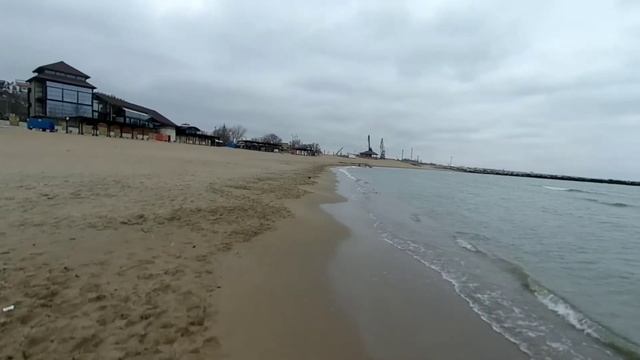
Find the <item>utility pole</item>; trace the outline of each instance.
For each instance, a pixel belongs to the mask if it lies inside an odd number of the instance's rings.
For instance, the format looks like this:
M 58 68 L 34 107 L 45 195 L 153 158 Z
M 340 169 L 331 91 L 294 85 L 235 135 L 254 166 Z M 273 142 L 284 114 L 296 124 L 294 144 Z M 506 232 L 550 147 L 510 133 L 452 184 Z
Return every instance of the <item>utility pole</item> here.
M 450 159 L 449 166 L 452 166 L 453 158 L 453 156 L 450 156 Z
M 404 160 L 404 149 L 402 149 L 401 155 L 401 159 L 399 160 Z
M 410 154 L 410 160 L 413 160 L 413 148 L 411 148 L 411 153 L 410 151 L 411 156 Z

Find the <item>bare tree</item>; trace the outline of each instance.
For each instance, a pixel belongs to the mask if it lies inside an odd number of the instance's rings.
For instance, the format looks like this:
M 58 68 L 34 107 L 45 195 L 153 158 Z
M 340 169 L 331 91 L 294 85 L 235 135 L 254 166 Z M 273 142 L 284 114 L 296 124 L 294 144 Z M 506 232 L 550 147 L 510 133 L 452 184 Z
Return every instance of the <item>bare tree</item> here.
M 291 139 L 290 145 L 293 149 L 294 148 L 302 146 L 302 143 L 300 139 L 296 137 L 295 137 Z
M 246 133 L 247 129 L 240 125 L 238 125 L 232 127 L 228 129 L 229 138 L 231 142 L 235 143 L 243 137 L 244 137 L 245 133 Z
M 262 142 L 274 144 L 278 144 L 282 143 L 282 139 L 278 136 L 275 134 L 271 133 L 266 135 L 261 138 Z
M 220 139 L 225 145 L 230 143 L 229 129 L 226 126 L 226 124 L 223 124 L 223 126 L 214 130 L 213 135 L 219 137 Z

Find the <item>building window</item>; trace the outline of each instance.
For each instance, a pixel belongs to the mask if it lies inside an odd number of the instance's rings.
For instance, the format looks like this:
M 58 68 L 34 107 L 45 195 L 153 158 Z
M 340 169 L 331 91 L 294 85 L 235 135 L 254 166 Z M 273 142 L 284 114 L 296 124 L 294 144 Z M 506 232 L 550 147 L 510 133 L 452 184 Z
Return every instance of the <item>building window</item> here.
M 78 103 L 87 105 L 91 105 L 92 103 L 92 97 L 91 93 L 83 92 L 79 92 L 77 93 L 78 99 Z
M 134 126 L 139 126 L 143 127 L 152 128 L 153 124 L 149 115 L 141 112 L 135 111 L 125 108 L 125 112 L 126 122 Z
M 74 103 L 78 103 L 78 91 L 72 90 L 63 89 L 63 101 L 66 102 Z
M 47 116 L 56 117 L 93 117 L 92 100 L 92 91 L 89 89 L 55 82 L 47 81 Z
M 62 89 L 53 87 L 47 87 L 47 98 L 49 99 L 61 101 L 63 100 L 63 93 Z
M 74 117 L 78 116 L 87 117 L 92 117 L 92 110 L 91 106 L 55 101 L 47 100 L 47 116 L 64 118 L 62 117 Z

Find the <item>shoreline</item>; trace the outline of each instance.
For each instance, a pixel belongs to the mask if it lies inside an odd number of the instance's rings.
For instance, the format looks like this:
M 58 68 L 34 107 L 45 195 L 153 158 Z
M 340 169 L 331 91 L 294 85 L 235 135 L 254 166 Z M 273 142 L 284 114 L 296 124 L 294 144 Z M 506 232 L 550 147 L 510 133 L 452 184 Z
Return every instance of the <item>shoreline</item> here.
M 221 340 L 223 356 L 234 359 L 368 359 L 355 325 L 336 304 L 327 269 L 327 260 L 331 258 L 340 242 L 348 235 L 348 228 L 338 224 L 319 205 L 344 201 L 334 190 L 336 180 L 328 168 L 316 177 L 318 183 L 304 188 L 310 192 L 301 198 L 284 202 L 294 215 L 277 223 L 275 229 L 259 236 L 250 243 L 241 245 L 222 261 L 221 282 L 223 289 L 220 304 L 221 313 L 219 320 L 222 331 Z
M 383 242 L 363 243 L 362 234 L 336 219 L 336 210 L 347 201 L 337 191 L 337 180 L 333 167 L 324 169 L 317 184 L 307 188 L 312 193 L 287 203 L 295 216 L 277 223 L 275 229 L 238 248 L 231 258 L 226 259 L 221 278 L 228 292 L 222 294 L 220 323 L 223 330 L 221 341 L 224 355 L 230 358 L 247 359 L 259 357 L 265 359 L 314 358 L 355 359 L 419 359 L 426 357 L 454 359 L 470 358 L 492 359 L 507 355 L 509 359 L 527 359 L 526 354 L 481 318 L 438 272 L 424 268 L 402 254 L 393 252 Z M 313 234 L 310 238 L 304 238 L 303 231 L 310 229 Z M 252 299 L 259 299 L 260 307 Z M 426 311 L 415 313 L 424 307 Z

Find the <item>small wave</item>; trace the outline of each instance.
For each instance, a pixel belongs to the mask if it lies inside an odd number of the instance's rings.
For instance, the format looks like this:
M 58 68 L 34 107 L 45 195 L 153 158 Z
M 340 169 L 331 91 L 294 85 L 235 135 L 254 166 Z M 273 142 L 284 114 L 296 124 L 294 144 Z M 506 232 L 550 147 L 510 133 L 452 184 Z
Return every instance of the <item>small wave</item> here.
M 338 171 L 342 172 L 346 177 L 354 181 L 357 181 L 358 179 L 349 173 L 346 169 L 342 168 L 339 168 Z
M 411 220 L 416 223 L 420 223 L 421 221 L 420 217 L 419 215 L 414 213 L 415 214 L 411 214 L 410 217 Z
M 602 340 L 600 336 L 597 332 L 598 325 L 592 321 L 575 309 L 567 302 L 538 283 L 531 279 L 529 279 L 529 288 L 539 301 L 543 303 L 547 308 L 559 315 L 577 329 L 599 340 Z
M 461 247 L 472 252 L 476 252 L 478 251 L 473 245 L 466 241 L 462 239 L 456 239 L 457 244 Z
M 609 206 L 621 208 L 631 207 L 634 205 L 626 204 L 628 203 L 616 202 L 606 202 L 591 198 L 585 198 L 584 200 L 600 204 Z
M 596 329 L 600 326 L 592 321 L 575 309 L 566 301 L 548 289 L 528 274 L 524 268 L 517 264 L 505 259 L 488 255 L 504 269 L 517 279 L 523 287 L 535 296 L 546 307 L 559 315 L 569 322 L 572 326 L 601 341 L 601 338 Z
M 631 207 L 631 205 L 624 203 L 617 202 L 613 203 L 603 203 L 610 206 L 619 207 Z
M 558 191 L 567 191 L 571 190 L 569 188 L 565 188 L 549 186 L 544 186 L 542 187 L 549 190 Z
M 492 240 L 487 236 L 482 234 L 470 232 L 455 232 L 454 234 L 455 238 L 459 238 L 473 242 L 486 242 Z
M 472 252 L 480 254 L 490 258 L 495 258 L 492 255 L 487 253 L 473 243 L 480 242 L 490 240 L 487 236 L 480 234 L 475 233 L 459 232 L 454 233 L 454 238 L 458 246 Z
M 577 193 L 581 193 L 598 194 L 597 192 L 590 191 L 572 188 L 566 188 L 550 186 L 541 186 L 544 188 L 548 190 L 556 191 L 573 192 Z

